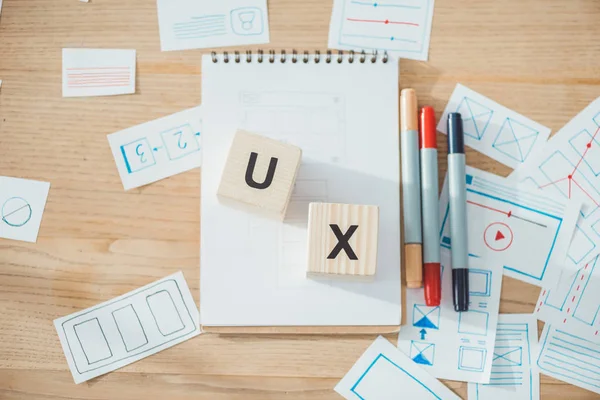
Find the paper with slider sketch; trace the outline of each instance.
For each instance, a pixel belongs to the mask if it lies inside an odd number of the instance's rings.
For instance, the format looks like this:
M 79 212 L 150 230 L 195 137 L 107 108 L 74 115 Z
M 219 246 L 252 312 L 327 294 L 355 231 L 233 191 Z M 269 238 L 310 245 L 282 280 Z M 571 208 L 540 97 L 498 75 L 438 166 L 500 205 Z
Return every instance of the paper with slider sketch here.
M 411 361 L 388 341 L 380 336 L 373 342 L 344 377 L 336 386 L 334 390 L 348 400 L 390 399 L 449 400 L 461 400 L 458 396 L 436 379 Z
M 127 190 L 151 183 L 194 168 L 200 167 L 202 162 L 201 141 L 202 120 L 201 107 L 195 107 L 114 133 L 107 136 L 124 188 Z
M 160 280 L 98 305 L 55 320 L 54 324 L 74 380 L 77 384 L 125 366 L 194 337 L 200 334 L 198 310 L 182 273 L 178 272 Z
M 266 0 L 221 0 L 217 1 L 203 0 L 157 0 L 157 5 L 161 46 L 162 51 L 209 48 L 269 43 L 269 26 L 267 4 Z
M 8 239 L 30 242 L 35 243 L 38 235 L 51 183 L 8 177 L 0 176 L 0 237 Z
M 575 201 L 567 201 L 546 195 L 539 191 L 527 191 L 517 188 L 504 178 L 470 167 L 466 167 L 468 241 L 469 252 L 480 257 L 485 261 L 501 263 L 504 267 L 504 274 L 538 286 L 551 286 L 558 283 L 574 232 L 581 204 Z M 448 181 L 446 177 L 440 200 L 441 232 L 441 246 L 451 250 L 448 192 Z
M 440 306 L 429 307 L 425 304 L 423 289 L 406 289 L 408 323 L 400 329 L 398 345 L 400 350 L 435 378 L 484 383 L 489 381 L 493 356 L 502 280 L 502 266 L 498 263 L 486 262 L 470 255 L 469 262 L 470 304 L 468 312 L 459 313 L 454 311 L 452 291 L 452 278 L 450 252 L 442 248 L 442 300 Z
M 486 384 L 468 383 L 468 400 L 540 400 L 540 388 L 539 371 L 535 360 L 538 342 L 537 333 L 537 319 L 530 314 L 499 314 L 490 382 Z
M 551 132 L 550 129 L 501 105 L 486 97 L 458 83 L 437 125 L 437 131 L 447 134 L 447 117 L 449 113 L 458 112 L 462 115 L 466 145 L 512 168 L 518 167 L 543 148 Z
M 62 49 L 62 89 L 63 97 L 82 97 L 115 95 L 135 93 L 136 69 L 136 50 L 66 48 Z
M 328 48 L 344 50 L 387 52 L 397 57 L 426 61 L 428 56 L 434 6 L 434 0 L 405 0 L 401 4 L 390 0 L 376 1 L 334 0 L 333 12 L 331 17 Z

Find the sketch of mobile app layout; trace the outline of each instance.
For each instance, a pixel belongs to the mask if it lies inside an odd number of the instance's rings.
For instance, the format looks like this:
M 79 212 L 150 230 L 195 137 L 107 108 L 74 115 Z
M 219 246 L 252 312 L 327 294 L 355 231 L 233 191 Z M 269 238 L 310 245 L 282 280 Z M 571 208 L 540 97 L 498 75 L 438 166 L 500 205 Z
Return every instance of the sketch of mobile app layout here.
M 335 49 L 360 51 L 364 50 L 381 52 L 386 51 L 398 57 L 426 61 L 428 56 L 434 6 L 434 0 L 369 0 L 365 1 L 351 0 L 335 0 L 331 19 L 329 35 L 329 47 Z
M 125 366 L 194 337 L 200 334 L 198 310 L 182 273 L 178 272 L 155 282 L 106 302 L 90 308 L 55 320 L 54 324 L 74 380 L 77 384 Z
M 540 153 L 510 175 L 509 179 L 519 182 L 532 188 L 541 189 L 545 195 L 564 200 L 572 199 L 584 203 L 565 266 L 565 275 L 574 276 L 593 257 L 600 253 L 600 97 L 590 104 L 553 136 Z
M 551 324 L 545 324 L 540 340 L 537 361 L 537 365 L 542 373 L 551 377 L 585 389 L 600 394 L 600 345 L 591 342 L 582 338 L 578 335 L 569 333 Z
M 267 0 L 222 0 L 218 1 L 202 0 L 157 0 L 157 4 L 161 46 L 162 51 L 168 51 L 179 50 L 269 43 L 269 30 Z
M 51 183 L 8 177 L 0 176 L 0 237 L 8 239 L 30 242 L 34 243 L 36 242 L 41 222 Z
M 201 107 L 196 107 L 114 133 L 107 136 L 124 188 L 127 190 L 158 181 L 167 177 L 201 166 L 202 159 L 201 144 L 201 134 L 202 124 Z
M 379 336 L 363 354 L 345 376 L 336 386 L 334 390 L 348 400 L 392 399 L 457 400 L 461 399 L 440 382 L 415 364 L 384 338 Z
M 62 89 L 63 97 L 79 97 L 102 96 L 129 94 L 135 93 L 136 69 L 136 50 L 94 49 L 64 48 L 62 52 Z
M 537 322 L 535 317 L 530 314 L 500 314 L 497 327 L 496 342 L 494 350 L 490 382 L 486 384 L 468 383 L 468 399 L 473 400 L 505 400 L 509 398 L 513 400 L 540 400 L 540 389 L 539 372 L 535 359 L 538 342 L 537 337 Z
M 546 143 L 551 132 L 550 129 L 515 112 L 458 83 L 437 125 L 437 131 L 447 134 L 447 117 L 449 113 L 458 112 L 462 117 L 466 145 L 512 168 L 516 168 L 542 149 Z
M 596 256 L 574 274 L 563 274 L 557 287 L 542 288 L 534 313 L 535 317 L 564 331 L 576 334 L 580 337 L 600 344 L 600 295 L 600 256 Z
M 466 170 L 468 232 L 469 252 L 489 262 L 500 262 L 504 267 L 504 274 L 538 286 L 550 286 L 558 283 L 576 225 L 580 209 L 581 203 L 550 197 L 539 191 L 527 191 L 519 189 L 503 178 L 468 166 Z M 441 232 L 440 243 L 443 248 L 451 249 L 448 192 L 448 181 L 446 177 L 440 200 Z
M 480 258 L 469 256 L 469 266 L 470 300 L 469 311 L 458 313 L 454 311 L 452 289 L 452 278 L 450 252 L 442 248 L 442 300 L 440 306 L 429 307 L 425 305 L 423 289 L 407 289 L 406 295 L 408 319 L 407 325 L 403 326 L 399 334 L 398 348 L 415 363 L 419 365 L 435 378 L 471 382 L 488 383 L 492 366 L 493 354 L 499 308 L 502 279 L 502 265 L 498 263 L 487 263 Z

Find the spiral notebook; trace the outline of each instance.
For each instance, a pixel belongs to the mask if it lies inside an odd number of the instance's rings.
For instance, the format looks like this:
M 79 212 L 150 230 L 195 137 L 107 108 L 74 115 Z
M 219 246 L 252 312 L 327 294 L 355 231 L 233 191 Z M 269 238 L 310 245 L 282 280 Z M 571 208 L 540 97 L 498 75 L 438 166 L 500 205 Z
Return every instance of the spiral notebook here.
M 323 332 L 319 327 L 360 327 L 355 332 L 371 332 L 360 328 L 387 327 L 383 331 L 396 331 L 401 319 L 398 84 L 398 62 L 384 55 L 357 53 L 260 53 L 208 55 L 203 57 L 202 94 L 205 109 L 201 203 L 201 323 L 207 331 L 214 327 L 304 327 L 293 332 Z M 221 204 L 216 194 L 232 138 L 239 128 L 302 147 L 303 158 L 285 220 L 279 221 Z M 312 202 L 325 202 L 376 205 L 380 207 L 380 218 L 377 271 L 374 281 L 367 283 L 344 281 L 306 279 L 308 205 Z

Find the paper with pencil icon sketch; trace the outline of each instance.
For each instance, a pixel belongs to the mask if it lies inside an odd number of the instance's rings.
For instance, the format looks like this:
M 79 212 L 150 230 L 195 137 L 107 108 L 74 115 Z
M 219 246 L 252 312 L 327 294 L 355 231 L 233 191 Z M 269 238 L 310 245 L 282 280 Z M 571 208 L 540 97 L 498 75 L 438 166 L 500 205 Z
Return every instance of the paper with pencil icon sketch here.
M 439 121 L 437 130 L 447 135 L 447 117 L 449 113 L 458 112 L 462 117 L 466 145 L 512 168 L 518 167 L 542 149 L 547 141 L 552 130 L 501 105 L 478 93 L 458 83 Z
M 346 399 L 353 400 L 361 399 L 366 400 L 376 399 L 387 400 L 407 399 L 432 400 L 457 400 L 461 399 L 443 384 L 423 370 L 419 365 L 414 363 L 384 338 L 379 336 L 362 355 L 344 377 L 336 386 L 334 390 Z
M 426 306 L 423 289 L 406 289 L 406 298 L 408 321 L 400 330 L 398 348 L 414 362 L 436 378 L 484 383 L 489 381 L 493 356 L 502 280 L 502 266 L 498 263 L 486 263 L 482 259 L 469 256 L 470 307 L 468 312 L 458 313 L 454 311 L 452 296 L 452 279 L 450 253 L 442 248 L 442 300 L 440 306 Z

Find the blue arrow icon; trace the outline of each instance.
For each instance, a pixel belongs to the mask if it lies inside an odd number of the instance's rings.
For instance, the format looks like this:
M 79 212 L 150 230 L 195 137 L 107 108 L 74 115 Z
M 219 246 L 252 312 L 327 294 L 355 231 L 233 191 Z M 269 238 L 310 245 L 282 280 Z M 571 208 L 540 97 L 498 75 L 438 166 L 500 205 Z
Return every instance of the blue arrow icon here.
M 425 340 L 425 335 L 426 337 L 427 331 L 425 329 L 421 329 L 419 332 L 421 336 L 420 340 Z

